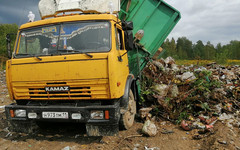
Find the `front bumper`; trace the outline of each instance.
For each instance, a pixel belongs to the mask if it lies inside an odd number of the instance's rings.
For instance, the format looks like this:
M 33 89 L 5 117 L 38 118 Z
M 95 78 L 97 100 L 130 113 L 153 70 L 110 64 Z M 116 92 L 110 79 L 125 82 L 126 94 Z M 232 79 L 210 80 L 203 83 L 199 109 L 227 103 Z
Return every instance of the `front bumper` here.
M 45 106 L 30 106 L 13 104 L 7 105 L 5 108 L 6 116 L 8 120 L 17 121 L 39 121 L 60 122 L 77 122 L 89 124 L 105 125 L 118 124 L 120 117 L 120 110 L 119 103 L 115 103 L 114 105 L 94 106 L 84 106 L 80 107 L 70 106 L 55 105 Z M 15 110 L 18 109 L 26 110 L 26 114 L 31 113 L 36 113 L 37 117 L 33 119 L 28 118 L 27 114 L 26 117 L 11 117 L 10 110 Z M 68 114 L 68 118 L 61 119 L 57 118 L 43 118 L 42 112 L 67 112 Z M 90 115 L 91 111 L 97 111 L 95 110 L 108 111 L 109 111 L 109 119 L 99 119 L 100 120 L 95 119 L 91 119 Z M 73 114 L 74 113 L 80 113 L 82 117 L 80 118 L 82 119 L 73 119 L 71 114 Z

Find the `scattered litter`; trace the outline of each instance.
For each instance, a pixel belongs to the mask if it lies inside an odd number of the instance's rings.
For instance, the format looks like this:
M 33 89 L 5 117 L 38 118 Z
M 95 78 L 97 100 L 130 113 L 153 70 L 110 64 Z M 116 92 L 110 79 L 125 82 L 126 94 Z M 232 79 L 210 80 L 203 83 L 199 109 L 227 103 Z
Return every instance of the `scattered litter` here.
M 197 129 L 205 129 L 206 126 L 202 123 L 200 121 L 196 121 L 193 123 L 193 127 Z
M 171 134 L 175 132 L 172 130 L 163 129 L 161 132 L 163 134 Z
M 164 126 L 168 123 L 165 121 L 164 121 L 160 123 L 162 124 L 160 125 Z
M 9 131 L 5 137 L 9 137 L 12 136 L 12 133 L 10 132 Z
M 218 143 L 222 144 L 227 145 L 227 142 L 226 141 L 218 140 Z
M 159 150 L 161 149 L 157 147 L 149 148 L 147 146 L 143 147 L 146 149 L 144 150 Z
M 185 121 L 187 120 L 182 120 L 181 125 L 181 126 L 185 131 L 189 131 L 193 129 L 192 128 L 191 122 Z
M 179 95 L 179 91 L 177 85 L 173 85 L 171 89 L 170 88 L 171 97 L 175 98 L 176 97 Z
M 206 130 L 208 131 L 212 131 L 213 129 L 213 125 L 206 125 Z
M 138 150 L 138 149 L 140 146 L 140 144 L 136 143 L 138 144 L 134 144 L 134 149 L 132 150 Z
M 193 139 L 195 140 L 199 140 L 203 138 L 203 136 L 198 134 L 194 134 L 196 135 L 193 135 Z
M 237 127 L 240 128 L 240 117 L 239 113 L 240 105 L 240 66 L 222 66 L 214 63 L 204 66 L 191 65 L 187 66 L 182 65 L 180 66 L 176 65 L 174 59 L 170 57 L 169 58 L 156 60 L 149 62 L 145 69 L 143 70 L 142 91 L 145 91 L 141 96 L 143 100 L 142 106 L 146 108 L 151 108 L 153 109 L 147 113 L 152 113 L 152 116 L 157 117 L 179 124 L 184 131 L 197 130 L 202 134 L 211 135 L 214 131 L 214 126 L 216 122 L 220 120 L 223 123 L 229 128 Z M 196 136 L 195 139 L 202 138 L 201 136 Z M 163 134 L 168 132 L 161 131 Z
M 206 120 L 206 124 L 209 125 L 210 125 L 216 121 L 218 119 L 216 117 L 212 117 L 212 118 Z
M 224 113 L 220 115 L 219 120 L 223 120 L 221 121 L 225 120 L 228 120 L 234 118 L 234 116 L 230 114 L 228 115 L 225 113 Z
M 141 108 L 139 111 L 140 115 L 142 119 L 147 118 L 151 118 L 151 114 L 149 112 L 153 109 L 151 108 Z
M 180 79 L 183 81 L 187 81 L 185 80 L 191 81 L 196 79 L 196 78 L 193 72 L 185 72 L 181 77 L 180 75 Z
M 3 131 L 7 132 L 6 136 L 4 137 L 8 137 L 12 136 L 12 133 L 10 132 L 8 127 L 4 128 Z
M 67 146 L 62 149 L 60 150 L 71 150 L 70 146 Z
M 157 128 L 155 124 L 149 120 L 148 120 L 146 121 L 145 122 L 143 126 L 142 131 L 145 135 L 152 137 L 150 136 L 155 136 L 157 133 Z
M 169 65 L 175 64 L 175 60 L 171 57 L 167 57 L 165 60 L 165 64 L 167 65 L 171 64 Z
M 187 140 L 187 137 L 182 137 L 183 140 Z
M 169 88 L 168 85 L 164 84 L 158 84 L 153 87 L 154 91 L 156 91 L 158 95 L 163 97 L 167 95 L 168 89 Z

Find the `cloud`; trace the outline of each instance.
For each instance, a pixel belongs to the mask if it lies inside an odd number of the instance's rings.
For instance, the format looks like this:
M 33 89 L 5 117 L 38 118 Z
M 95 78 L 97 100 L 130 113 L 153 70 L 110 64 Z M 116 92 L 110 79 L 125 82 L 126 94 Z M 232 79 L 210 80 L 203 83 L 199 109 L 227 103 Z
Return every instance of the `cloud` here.
M 226 44 L 231 40 L 238 40 L 240 36 L 240 29 L 239 31 L 240 23 L 240 10 L 239 12 L 240 1 L 220 0 L 177 0 L 179 1 L 173 0 L 166 1 L 171 5 L 175 7 L 181 12 L 182 18 L 175 28 L 169 36 L 169 38 L 173 37 L 176 38 L 180 37 L 185 36 L 194 42 L 201 40 L 206 43 L 207 41 L 211 41 L 215 45 L 219 42 Z
M 36 14 L 36 19 L 40 19 L 38 9 L 38 5 L 37 5 L 39 1 L 37 0 L 1 0 L 0 10 L 1 18 L 2 18 L 0 23 L 15 23 L 19 25 L 20 25 L 28 21 L 28 15 L 29 11 L 31 11 Z
M 185 36 L 194 42 L 201 40 L 205 43 L 209 41 L 216 45 L 219 41 L 223 44 L 227 44 L 231 40 L 239 40 L 240 36 L 240 13 L 239 8 L 240 4 L 240 0 L 164 0 L 168 3 L 180 11 L 182 18 L 176 26 L 169 36 L 169 38 L 173 37 L 176 39 L 179 37 Z M 28 21 L 27 15 L 30 10 L 34 13 L 36 17 L 35 20 L 40 20 L 38 9 L 38 4 L 39 0 L 0 0 L 0 23 L 15 23 L 20 25 Z

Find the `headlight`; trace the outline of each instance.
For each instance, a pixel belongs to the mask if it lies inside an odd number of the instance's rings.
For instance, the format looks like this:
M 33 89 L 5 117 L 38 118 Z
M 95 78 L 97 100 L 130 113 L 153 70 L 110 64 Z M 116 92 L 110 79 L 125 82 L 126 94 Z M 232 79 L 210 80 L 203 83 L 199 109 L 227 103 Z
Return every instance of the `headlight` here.
M 91 119 L 96 119 L 97 120 L 105 118 L 104 117 L 104 115 L 103 111 L 91 111 L 91 115 L 90 113 L 91 117 Z
M 28 113 L 28 118 L 32 119 L 37 118 L 37 114 L 35 113 Z
M 26 110 L 17 109 L 16 111 L 15 109 L 15 116 L 18 117 L 26 117 Z
M 81 117 L 82 117 L 80 113 L 72 113 L 72 119 L 81 119 Z

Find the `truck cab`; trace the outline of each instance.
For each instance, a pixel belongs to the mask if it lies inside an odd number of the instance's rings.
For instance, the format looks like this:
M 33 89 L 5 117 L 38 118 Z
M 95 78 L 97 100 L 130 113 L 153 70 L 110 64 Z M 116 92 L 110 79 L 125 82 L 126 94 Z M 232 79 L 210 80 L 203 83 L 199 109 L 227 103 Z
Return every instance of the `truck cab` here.
M 122 105 L 122 113 L 128 111 L 128 118 L 121 118 L 127 120 L 125 123 L 125 128 L 129 128 L 133 125 L 134 116 L 136 113 L 136 104 L 133 87 L 132 83 L 134 76 L 129 73 L 127 51 L 125 47 L 124 32 L 121 27 L 121 23 L 116 16 L 107 14 L 101 14 L 97 15 L 76 15 L 43 20 L 25 24 L 20 27 L 12 60 L 7 61 L 7 83 L 10 97 L 17 102 L 6 107 L 9 120 L 13 126 L 19 126 L 19 124 L 29 125 L 41 121 L 48 121 L 81 122 L 87 124 L 87 131 L 90 136 L 100 135 L 112 135 L 118 132 L 118 126 L 120 119 L 120 109 Z M 127 108 L 122 99 L 128 99 L 130 90 L 133 99 L 131 108 Z M 92 128 L 96 128 L 96 123 L 98 130 L 105 130 L 107 125 L 115 130 L 101 131 L 97 134 L 91 133 Z M 104 128 L 99 127 L 104 126 Z

